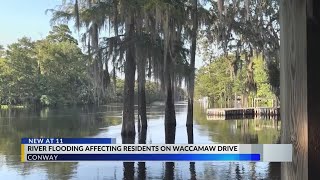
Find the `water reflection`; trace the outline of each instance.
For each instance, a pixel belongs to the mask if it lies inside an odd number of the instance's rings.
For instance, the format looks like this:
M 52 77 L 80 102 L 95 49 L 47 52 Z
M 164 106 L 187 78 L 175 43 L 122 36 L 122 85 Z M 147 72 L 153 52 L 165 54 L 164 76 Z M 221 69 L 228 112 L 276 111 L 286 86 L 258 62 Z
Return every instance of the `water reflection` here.
M 174 171 L 175 165 L 174 167 L 175 163 L 173 162 L 166 162 L 165 165 L 165 174 L 164 179 L 167 180 L 173 180 L 174 178 Z
M 181 104 L 175 106 L 177 118 L 177 122 L 176 127 L 164 126 L 164 106 L 152 106 L 148 107 L 148 116 L 149 124 L 148 129 L 142 129 L 138 132 L 136 137 L 121 137 L 121 105 L 102 106 L 98 108 L 92 107 L 72 107 L 56 109 L 45 109 L 41 111 L 32 111 L 20 109 L 12 110 L 0 110 L 0 179 L 8 178 L 13 179 L 131 179 L 251 179 L 280 179 L 280 163 L 267 163 L 261 162 L 257 163 L 237 162 L 230 163 L 226 162 L 166 162 L 139 162 L 135 163 L 129 162 L 96 162 L 58 163 L 20 163 L 20 138 L 25 137 L 116 137 L 118 143 L 138 143 L 142 144 L 149 143 L 166 143 L 170 144 L 175 143 L 183 144 L 190 143 L 202 144 L 219 143 L 276 143 L 279 138 L 279 127 L 281 122 L 276 120 L 261 120 L 257 119 L 253 120 L 207 120 L 206 113 L 195 107 L 194 120 L 194 124 L 193 128 L 186 128 L 185 124 L 186 120 L 186 112 L 187 108 L 186 104 Z
M 144 162 L 138 162 L 138 179 L 141 180 L 145 180 L 146 178 L 146 163 Z M 139 139 L 139 144 L 146 144 L 147 130 L 147 128 L 141 128 L 139 134 L 138 133 Z
M 168 144 L 173 144 L 175 143 L 176 127 L 169 124 L 165 124 L 165 143 Z M 173 162 L 166 162 L 165 165 L 165 175 L 164 179 L 172 180 L 174 179 L 175 163 Z
M 67 180 L 72 178 L 74 173 L 75 173 L 76 169 L 77 163 L 70 163 L 65 162 L 61 163 L 44 163 L 43 166 L 47 166 L 45 168 L 47 172 L 47 178 L 50 179 L 54 179 Z
M 134 179 L 134 162 L 123 162 L 123 179 L 126 180 L 130 180 Z M 135 142 L 135 137 L 133 136 L 122 136 L 122 144 L 134 144 Z
M 215 142 L 241 144 L 258 144 L 276 143 L 276 141 L 280 135 L 280 129 L 281 121 L 268 119 L 264 120 L 256 119 L 231 120 L 207 120 L 206 115 L 196 110 L 196 123 L 201 125 L 200 129 L 204 132 L 207 132 L 212 141 Z
M 189 166 L 190 175 L 190 179 L 192 180 L 196 180 L 197 178 L 196 177 L 195 162 L 190 162 L 190 166 L 189 164 L 190 168 Z
M 193 124 L 192 126 L 188 126 L 185 128 L 187 128 L 188 144 L 193 144 L 194 142 L 194 137 L 193 128 Z M 191 180 L 195 180 L 197 179 L 196 177 L 195 162 L 190 162 L 189 164 L 190 178 Z

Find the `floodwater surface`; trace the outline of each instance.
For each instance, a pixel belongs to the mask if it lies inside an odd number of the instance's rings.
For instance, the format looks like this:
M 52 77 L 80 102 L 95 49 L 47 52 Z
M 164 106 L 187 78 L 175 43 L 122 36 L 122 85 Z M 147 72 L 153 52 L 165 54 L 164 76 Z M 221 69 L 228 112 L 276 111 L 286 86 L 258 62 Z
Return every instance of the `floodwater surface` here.
M 56 109 L 46 109 L 36 112 L 22 109 L 8 110 L 0 110 L 0 179 L 17 180 L 22 179 L 27 180 L 31 179 L 38 180 L 50 179 L 54 180 L 81 179 L 87 180 L 140 179 L 220 179 L 280 179 L 280 164 L 276 163 L 256 162 L 258 163 L 244 162 L 177 162 L 173 163 L 167 162 L 148 162 L 144 163 L 140 162 L 131 163 L 115 162 L 89 162 L 51 163 L 20 163 L 20 142 L 22 137 L 93 137 L 116 138 L 117 143 L 121 143 L 121 125 L 122 119 L 121 115 L 122 109 L 121 104 L 113 104 L 97 108 L 89 107 L 67 107 Z M 280 121 L 274 120 L 211 120 L 205 116 L 205 112 L 196 105 L 194 116 L 193 140 L 195 144 L 225 143 L 246 144 L 267 144 L 276 143 L 279 137 L 280 131 Z M 144 139 L 147 144 L 165 143 L 164 110 L 164 106 L 150 106 L 148 109 L 148 121 L 149 125 Z M 185 123 L 187 115 L 187 105 L 184 103 L 176 104 L 176 114 L 177 124 L 175 133 L 172 138 L 176 144 L 188 144 L 188 132 Z M 137 134 L 135 139 L 135 143 L 139 143 Z

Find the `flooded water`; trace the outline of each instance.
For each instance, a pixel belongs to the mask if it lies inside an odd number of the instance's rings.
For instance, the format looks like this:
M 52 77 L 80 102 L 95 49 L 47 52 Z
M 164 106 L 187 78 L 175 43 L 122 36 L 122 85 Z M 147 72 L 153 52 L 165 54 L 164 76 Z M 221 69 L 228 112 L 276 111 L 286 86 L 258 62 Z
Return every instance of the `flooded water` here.
M 121 105 L 114 104 L 97 108 L 80 107 L 53 109 L 44 109 L 39 112 L 35 112 L 24 110 L 0 110 L 0 179 L 8 179 L 12 180 L 27 179 L 50 179 L 54 180 L 81 179 L 87 180 L 136 179 L 179 179 L 183 180 L 188 179 L 280 179 L 280 163 L 259 163 L 239 162 L 177 162 L 173 163 L 155 162 L 138 163 L 106 162 L 46 163 L 20 163 L 20 139 L 23 137 L 101 137 L 116 138 L 118 143 L 122 143 L 121 136 L 121 114 L 122 110 Z M 208 120 L 205 114 L 199 107 L 195 107 L 195 124 L 193 130 L 193 138 L 195 144 L 216 143 L 232 143 L 239 144 L 243 143 L 252 144 L 276 143 L 280 133 L 280 122 L 275 120 Z M 164 110 L 164 106 L 152 106 L 148 108 L 148 116 L 149 126 L 143 139 L 138 141 L 139 136 L 137 133 L 135 143 L 165 143 Z M 177 124 L 176 131 L 171 134 L 175 143 L 183 144 L 187 144 L 190 137 L 190 128 L 188 132 L 185 125 L 187 108 L 186 104 L 177 104 L 176 107 Z

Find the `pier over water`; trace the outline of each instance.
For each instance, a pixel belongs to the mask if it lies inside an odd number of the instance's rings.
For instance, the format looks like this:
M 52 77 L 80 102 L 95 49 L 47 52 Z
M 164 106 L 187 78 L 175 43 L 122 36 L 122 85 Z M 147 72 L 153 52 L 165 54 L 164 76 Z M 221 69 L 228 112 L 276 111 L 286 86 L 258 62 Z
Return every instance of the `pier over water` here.
M 207 116 L 210 117 L 223 117 L 223 119 L 228 119 L 232 117 L 241 118 L 249 118 L 249 117 L 253 118 L 262 116 L 265 117 L 271 117 L 275 118 L 280 117 L 280 107 L 249 107 L 247 108 L 215 108 L 207 109 Z M 217 118 L 220 119 L 222 118 Z

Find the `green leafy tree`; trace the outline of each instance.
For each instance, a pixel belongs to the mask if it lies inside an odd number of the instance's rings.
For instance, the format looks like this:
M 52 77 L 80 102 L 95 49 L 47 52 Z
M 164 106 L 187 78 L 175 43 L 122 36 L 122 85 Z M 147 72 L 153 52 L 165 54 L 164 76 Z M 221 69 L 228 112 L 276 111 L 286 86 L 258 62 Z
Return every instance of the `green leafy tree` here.
M 38 56 L 40 64 L 41 79 L 42 85 L 41 89 L 42 95 L 49 104 L 67 104 L 88 103 L 87 95 L 88 97 L 88 81 L 86 73 L 86 63 L 83 55 L 81 51 L 74 42 L 67 41 L 51 43 L 49 41 L 45 40 L 38 43 L 37 46 Z
M 258 57 L 254 59 L 254 72 L 255 78 L 254 76 L 255 81 L 257 84 L 258 88 L 257 93 L 257 97 L 267 97 L 265 98 L 272 97 L 272 95 L 270 89 L 270 85 L 268 81 L 268 75 L 266 69 L 265 63 L 260 55 Z
M 8 66 L 10 72 L 10 76 L 9 89 L 10 94 L 8 98 L 8 104 L 39 104 L 38 99 L 39 101 L 39 73 L 38 69 L 39 69 L 38 63 L 36 57 L 36 52 L 34 51 L 35 43 L 28 38 L 23 37 L 16 42 L 8 46 L 7 54 L 5 59 Z
M 263 60 L 261 55 L 254 59 L 254 77 L 255 81 L 257 84 L 257 90 L 256 97 L 261 98 L 262 98 L 262 101 L 260 105 L 268 106 L 269 105 L 270 107 L 270 103 L 269 99 L 273 99 L 274 97 L 274 95 L 271 90 L 272 85 L 271 87 L 269 80 L 268 79 L 268 71 L 266 62 Z
M 0 104 L 9 104 L 9 105 L 13 102 L 11 101 L 13 98 L 13 88 L 15 84 L 13 81 L 13 75 L 12 71 L 13 71 L 10 67 L 7 59 L 3 58 L 0 58 Z
M 76 41 L 71 35 L 69 28 L 64 25 L 59 26 L 55 26 L 46 39 L 39 40 L 35 42 L 25 37 L 20 39 L 15 43 L 8 46 L 5 56 L 0 58 L 0 91 L 1 103 L 11 105 L 19 104 L 36 105 L 48 105 L 88 103 L 92 103 L 92 91 L 89 85 L 88 71 L 87 70 L 88 65 L 84 55 L 78 46 Z
M 242 1 L 219 0 L 217 1 L 210 1 L 210 15 L 215 20 L 211 25 L 206 27 L 201 33 L 200 44 L 202 53 L 206 59 L 206 61 L 211 60 L 215 53 L 228 55 L 233 54 L 237 56 L 236 60 L 239 60 L 241 54 L 245 60 L 248 71 L 247 72 L 247 88 L 249 89 L 250 93 L 256 89 L 252 76 L 253 76 L 252 62 L 254 58 L 253 56 L 253 52 L 261 54 L 267 65 L 269 83 L 271 84 L 273 93 L 279 98 L 279 66 L 280 35 L 279 14 L 279 1 L 275 0 L 268 0 L 252 1 L 248 0 Z M 236 63 L 230 63 L 231 69 L 237 69 Z M 218 46 L 212 47 L 213 44 Z
M 61 25 L 55 26 L 54 25 L 52 29 L 49 33 L 49 34 L 46 39 L 50 42 L 69 42 L 78 45 L 78 41 L 72 36 L 72 33 L 69 28 L 68 25 L 62 24 Z
M 207 96 L 212 100 L 215 102 L 221 101 L 224 97 L 228 95 L 230 96 L 231 94 L 230 89 L 228 92 L 228 86 L 231 82 L 230 75 L 228 69 L 228 65 L 226 60 L 225 57 L 221 57 L 214 60 L 209 66 L 205 66 L 199 69 L 197 73 L 196 80 L 196 84 L 195 89 L 196 93 L 196 97 Z
M 196 77 L 196 84 L 195 89 L 196 97 L 198 98 L 206 96 L 210 98 L 216 105 L 220 105 L 221 108 L 227 106 L 227 100 L 230 104 L 230 100 L 235 100 L 237 95 L 242 97 L 246 96 L 249 98 L 259 98 L 263 99 L 263 105 L 271 105 L 268 99 L 272 99 L 274 95 L 271 90 L 271 86 L 268 80 L 268 71 L 266 67 L 266 62 L 262 59 L 261 55 L 254 57 L 252 61 L 252 68 L 253 80 L 257 87 L 257 91 L 253 91 L 248 88 L 247 77 L 247 71 L 245 59 L 240 61 L 237 63 L 238 69 L 234 77 L 230 77 L 231 72 L 228 59 L 232 58 L 232 56 L 228 57 L 222 56 L 213 60 L 209 65 L 201 67 L 198 71 Z

